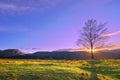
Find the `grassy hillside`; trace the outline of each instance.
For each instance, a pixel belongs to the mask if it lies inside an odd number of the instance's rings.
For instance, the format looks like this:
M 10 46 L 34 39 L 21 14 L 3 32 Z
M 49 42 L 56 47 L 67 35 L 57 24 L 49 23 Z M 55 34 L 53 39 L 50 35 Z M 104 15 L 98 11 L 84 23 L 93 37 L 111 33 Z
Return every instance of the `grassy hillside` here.
M 95 80 L 93 79 L 102 80 L 120 80 L 120 64 L 120 60 L 14 60 L 10 59 L 10 60 L 1 59 L 0 62 L 0 80 Z

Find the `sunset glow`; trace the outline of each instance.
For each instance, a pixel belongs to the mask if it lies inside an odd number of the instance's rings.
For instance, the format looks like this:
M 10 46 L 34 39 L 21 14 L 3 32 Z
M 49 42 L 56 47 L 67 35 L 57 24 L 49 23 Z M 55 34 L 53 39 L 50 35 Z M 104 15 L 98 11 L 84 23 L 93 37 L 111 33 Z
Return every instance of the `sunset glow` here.
M 0 35 L 1 39 L 0 42 L 1 46 L 0 48 L 1 50 L 6 49 L 19 49 L 26 52 L 44 51 L 44 50 L 48 51 L 52 51 L 60 49 L 74 49 L 83 48 L 76 45 L 76 40 L 78 39 L 79 31 L 84 25 L 84 22 L 89 19 L 95 19 L 99 22 L 107 22 L 108 33 L 107 33 L 101 36 L 110 36 L 110 40 L 108 42 L 110 41 L 114 45 L 120 45 L 119 40 L 120 42 L 120 25 L 119 20 L 120 22 L 120 15 L 119 17 L 120 11 L 119 9 L 120 5 L 119 6 L 120 1 L 118 0 L 36 0 L 11 0 L 13 1 L 7 0 L 0 0 L 0 22 L 1 20 L 0 27 Z M 112 48 L 108 48 L 109 49 L 115 49 L 119 47 L 112 46 Z M 102 48 L 104 49 L 98 49 L 100 50 L 108 49 L 106 48 Z M 98 50 L 94 50 L 97 51 L 99 51 Z
M 101 51 L 112 50 L 120 49 L 120 46 L 114 46 L 110 47 L 102 48 L 97 49 L 93 49 L 93 52 L 97 52 Z M 91 49 L 81 48 L 79 49 L 73 49 L 69 50 L 70 52 L 79 51 L 84 51 L 91 52 Z

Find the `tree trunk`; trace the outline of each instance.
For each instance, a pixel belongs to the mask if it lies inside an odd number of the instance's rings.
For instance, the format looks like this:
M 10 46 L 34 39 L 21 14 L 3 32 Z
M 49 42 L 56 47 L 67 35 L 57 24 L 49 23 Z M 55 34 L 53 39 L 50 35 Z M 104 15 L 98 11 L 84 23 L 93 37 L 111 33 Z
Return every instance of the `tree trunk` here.
M 94 59 L 94 54 L 93 47 L 93 43 L 91 41 L 91 59 Z
M 91 50 L 91 58 L 94 59 L 94 52 L 92 47 Z

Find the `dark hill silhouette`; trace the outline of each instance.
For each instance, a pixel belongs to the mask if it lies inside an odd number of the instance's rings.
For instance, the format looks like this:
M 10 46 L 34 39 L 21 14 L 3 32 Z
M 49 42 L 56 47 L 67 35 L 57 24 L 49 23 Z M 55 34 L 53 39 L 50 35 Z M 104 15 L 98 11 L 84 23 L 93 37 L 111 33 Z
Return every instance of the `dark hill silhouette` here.
M 90 59 L 90 53 L 84 51 L 74 52 L 69 52 L 65 51 L 61 52 L 62 51 L 58 52 L 60 51 L 55 52 L 57 51 L 53 52 L 37 52 L 32 55 L 41 56 L 42 58 L 46 58 L 61 59 Z M 116 59 L 120 58 L 120 49 L 115 49 L 117 50 L 109 50 L 97 52 L 97 53 L 93 55 L 95 55 L 95 59 L 113 59 L 111 58 Z
M 99 53 L 95 54 L 96 59 L 97 58 L 99 58 L 103 59 L 104 57 L 104 59 L 108 58 L 112 59 L 110 58 L 116 58 L 120 59 L 120 49 L 116 49 L 114 50 L 110 50 L 100 51 Z
M 46 52 L 48 51 L 42 52 L 36 52 L 32 54 L 23 54 L 20 50 L 16 49 L 10 49 L 6 50 L 0 51 L 0 58 L 7 58 L 22 59 L 71 59 L 69 60 L 76 59 L 92 59 L 90 57 L 90 53 L 83 51 L 78 51 L 80 52 L 76 51 L 77 52 L 62 51 L 58 52 L 60 51 Z M 117 50 L 107 50 L 98 52 L 95 54 L 95 58 L 98 59 L 120 59 L 120 49 L 115 49 Z
M 8 49 L 6 50 L 0 50 L 0 57 L 10 57 L 20 55 L 24 54 L 19 50 L 17 49 Z
M 57 59 L 89 59 L 90 57 L 88 56 L 91 56 L 87 53 L 83 51 L 81 52 L 71 52 L 65 51 L 61 52 L 60 50 L 60 52 L 56 51 L 58 52 L 55 51 L 53 52 L 37 52 L 32 55 L 34 55 L 39 56 L 43 58 Z

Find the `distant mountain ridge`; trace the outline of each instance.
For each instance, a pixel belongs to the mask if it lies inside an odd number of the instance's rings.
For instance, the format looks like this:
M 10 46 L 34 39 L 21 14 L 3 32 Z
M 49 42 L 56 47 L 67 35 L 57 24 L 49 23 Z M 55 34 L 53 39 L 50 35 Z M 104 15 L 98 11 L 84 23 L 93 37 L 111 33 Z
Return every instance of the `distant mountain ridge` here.
M 62 50 L 58 51 L 51 51 L 53 52 L 44 51 L 40 52 L 42 51 L 38 52 L 36 52 L 32 54 L 23 54 L 20 50 L 16 49 L 8 49 L 6 50 L 0 50 L 0 58 L 7 58 L 22 59 L 72 59 L 70 60 L 75 59 L 91 59 L 91 57 L 90 53 L 83 51 L 71 51 L 73 52 L 65 51 L 60 51 Z M 111 50 L 101 51 L 94 54 L 96 60 L 97 59 L 120 59 L 120 49 L 115 49 L 117 50 Z

